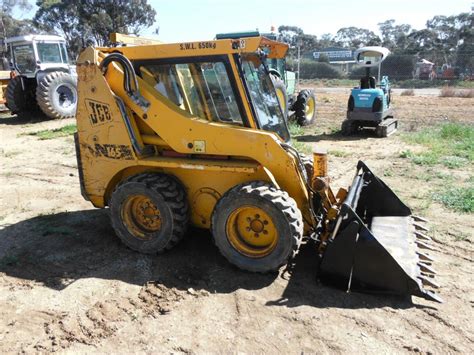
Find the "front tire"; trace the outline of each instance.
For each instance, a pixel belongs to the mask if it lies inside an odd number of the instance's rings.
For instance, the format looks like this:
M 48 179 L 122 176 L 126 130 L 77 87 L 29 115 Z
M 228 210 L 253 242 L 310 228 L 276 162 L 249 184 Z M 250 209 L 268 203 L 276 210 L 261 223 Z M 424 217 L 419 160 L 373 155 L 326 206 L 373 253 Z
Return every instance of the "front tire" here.
M 241 269 L 253 272 L 267 272 L 277 270 L 295 256 L 301 243 L 303 232 L 303 226 L 302 215 L 295 202 L 286 192 L 264 182 L 258 181 L 239 185 L 227 192 L 219 201 L 213 211 L 211 229 L 216 245 L 224 257 L 231 263 Z
M 184 188 L 176 179 L 168 175 L 153 173 L 134 175 L 118 185 L 113 193 L 109 204 L 112 225 L 117 235 L 125 245 L 134 250 L 142 253 L 155 254 L 171 248 L 179 242 L 184 236 L 188 226 L 189 216 L 189 208 Z
M 73 76 L 64 72 L 52 72 L 45 75 L 38 84 L 36 91 L 36 100 L 40 108 L 46 116 L 55 119 L 59 119 L 75 117 L 77 102 L 77 83 Z
M 314 123 L 316 119 L 316 98 L 315 94 L 313 90 L 304 89 L 300 91 L 296 100 L 293 106 L 293 111 L 295 111 L 295 117 L 298 125 L 302 126 L 306 126 L 310 125 Z

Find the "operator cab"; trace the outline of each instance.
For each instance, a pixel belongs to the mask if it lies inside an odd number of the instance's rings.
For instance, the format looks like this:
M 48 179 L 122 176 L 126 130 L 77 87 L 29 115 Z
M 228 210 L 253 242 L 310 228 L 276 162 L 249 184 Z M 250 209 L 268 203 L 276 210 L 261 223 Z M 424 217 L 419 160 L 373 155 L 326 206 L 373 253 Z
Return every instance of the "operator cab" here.
M 69 64 L 69 60 L 66 47 L 66 42 L 64 38 L 56 35 L 26 35 L 7 38 L 5 42 L 8 46 L 9 52 L 11 60 L 10 65 L 12 70 L 16 70 L 18 74 L 24 75 L 29 78 L 34 78 L 39 71 L 46 71 L 50 69 L 64 68 L 66 71 L 70 70 Z
M 178 108 L 192 116 L 211 121 L 246 127 L 251 127 L 244 103 L 248 102 L 255 119 L 258 128 L 277 133 L 284 142 L 290 142 L 290 134 L 269 73 L 269 69 L 266 63 L 266 53 L 260 50 L 254 53 L 242 53 L 231 56 L 213 55 L 175 59 L 171 58 L 148 60 L 135 60 L 133 63 L 135 71 L 144 81 L 155 89 L 159 95 L 163 96 Z M 238 88 L 239 81 L 244 85 L 246 98 L 242 97 Z M 237 67 L 241 75 L 234 75 L 233 66 Z

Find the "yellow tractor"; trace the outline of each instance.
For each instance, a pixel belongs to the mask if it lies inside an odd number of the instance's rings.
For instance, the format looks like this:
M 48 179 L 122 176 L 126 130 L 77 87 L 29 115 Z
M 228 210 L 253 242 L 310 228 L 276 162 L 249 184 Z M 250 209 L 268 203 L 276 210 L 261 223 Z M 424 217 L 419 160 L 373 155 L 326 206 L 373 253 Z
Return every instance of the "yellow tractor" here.
M 131 249 L 145 253 L 159 253 L 171 248 L 183 238 L 189 225 L 210 229 L 218 249 L 229 262 L 244 270 L 258 273 L 277 270 L 295 256 L 303 241 L 316 240 L 316 253 L 320 257 L 319 278 L 328 283 L 348 290 L 418 296 L 437 301 L 442 300 L 425 286 L 435 286 L 430 256 L 420 252 L 418 248 L 429 248 L 420 218 L 412 216 L 409 208 L 361 162 L 351 187 L 334 195 L 328 184 L 326 155 L 315 152 L 313 163 L 301 156 L 290 144 L 290 135 L 266 63 L 267 58 L 283 58 L 288 48 L 285 44 L 261 37 L 183 43 L 86 48 L 77 60 L 78 90 L 76 149 L 83 197 L 99 208 L 109 207 L 112 225 L 118 237 Z

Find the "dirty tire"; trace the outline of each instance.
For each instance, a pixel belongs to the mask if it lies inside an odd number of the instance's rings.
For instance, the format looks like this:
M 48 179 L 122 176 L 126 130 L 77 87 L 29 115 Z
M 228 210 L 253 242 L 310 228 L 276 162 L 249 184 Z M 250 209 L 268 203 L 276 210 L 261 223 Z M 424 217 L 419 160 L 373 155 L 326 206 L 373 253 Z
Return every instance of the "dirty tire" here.
M 184 236 L 188 227 L 189 215 L 189 208 L 185 189 L 177 179 L 169 175 L 154 173 L 146 173 L 133 176 L 119 184 L 114 190 L 109 204 L 110 208 L 111 223 L 116 232 L 117 236 L 130 248 L 141 253 L 154 254 L 170 249 L 178 243 Z M 149 199 L 160 213 L 161 226 L 159 230 L 145 232 L 139 237 L 131 231 L 130 225 L 127 225 L 126 218 L 123 213 L 127 213 L 126 207 L 130 198 L 136 198 L 136 196 L 143 196 Z M 138 219 L 132 218 L 135 222 Z
M 342 135 L 347 136 L 348 136 L 352 135 L 356 133 L 358 129 L 358 125 L 355 121 L 346 119 L 347 120 L 344 120 L 341 126 L 341 131 Z
M 313 90 L 304 89 L 300 91 L 294 104 L 293 105 L 292 109 L 295 113 L 296 123 L 301 126 L 306 126 L 310 125 L 314 123 L 316 119 L 316 98 L 315 94 Z
M 34 108 L 35 104 L 30 102 L 29 103 L 27 92 L 23 90 L 20 76 L 16 76 L 9 81 L 6 92 L 6 105 L 10 111 L 14 114 L 31 111 L 32 105 Z
M 44 76 L 42 80 L 39 83 L 36 90 L 36 100 L 40 108 L 46 116 L 55 119 L 59 119 L 75 117 L 77 102 L 77 83 L 73 76 L 68 73 L 62 72 L 53 72 Z
M 314 171 L 313 158 L 312 156 L 309 156 L 302 153 L 298 154 L 300 155 L 301 163 L 302 163 L 305 170 L 306 175 L 306 179 L 309 184 L 311 184 L 311 180 L 313 176 Z
M 280 105 L 281 108 L 285 118 L 286 120 L 288 116 L 288 98 L 286 88 L 286 86 L 283 80 L 278 76 L 274 74 L 270 74 L 271 79 L 273 83 Z
M 218 202 L 213 211 L 211 229 L 215 243 L 222 254 L 228 261 L 243 270 L 262 273 L 277 270 L 297 254 L 303 236 L 303 224 L 302 215 L 295 201 L 285 192 L 265 182 L 257 181 L 238 185 L 227 192 Z M 232 225 L 228 225 L 232 215 L 243 208 L 258 208 L 270 217 L 270 221 L 277 233 L 275 247 L 266 255 L 259 257 L 247 255 L 235 248 L 228 232 Z

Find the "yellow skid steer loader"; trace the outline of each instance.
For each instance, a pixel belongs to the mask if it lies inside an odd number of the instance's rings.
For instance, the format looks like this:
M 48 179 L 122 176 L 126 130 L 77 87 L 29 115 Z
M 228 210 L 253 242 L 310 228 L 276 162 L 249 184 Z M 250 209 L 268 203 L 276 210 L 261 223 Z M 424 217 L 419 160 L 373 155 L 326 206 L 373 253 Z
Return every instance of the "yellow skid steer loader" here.
M 420 248 L 429 248 L 422 224 L 385 184 L 360 161 L 351 187 L 334 195 L 328 184 L 326 155 L 314 152 L 314 162 L 302 156 L 290 145 L 290 135 L 266 63 L 267 58 L 283 58 L 288 48 L 285 44 L 261 37 L 167 44 L 158 44 L 84 49 L 77 62 L 78 82 L 77 133 L 75 138 L 82 195 L 98 208 L 109 206 L 112 224 L 118 237 L 131 249 L 145 253 L 157 253 L 171 248 L 185 235 L 188 225 L 210 229 L 218 249 L 231 263 L 244 270 L 258 272 L 277 270 L 295 256 L 304 238 L 317 241 L 317 253 L 321 259 L 318 276 L 323 281 L 348 290 L 418 296 L 437 301 L 442 300 L 424 286 L 435 286 L 430 257 L 420 252 Z

